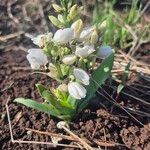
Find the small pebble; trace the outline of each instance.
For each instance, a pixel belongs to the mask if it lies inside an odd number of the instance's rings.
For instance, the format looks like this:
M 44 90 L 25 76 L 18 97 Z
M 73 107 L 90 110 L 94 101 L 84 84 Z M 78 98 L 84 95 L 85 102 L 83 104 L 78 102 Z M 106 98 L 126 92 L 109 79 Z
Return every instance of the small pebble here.
M 5 118 L 6 114 L 2 114 L 1 117 L 2 122 Z
M 27 131 L 28 136 L 29 135 L 32 135 L 33 132 L 31 131 Z

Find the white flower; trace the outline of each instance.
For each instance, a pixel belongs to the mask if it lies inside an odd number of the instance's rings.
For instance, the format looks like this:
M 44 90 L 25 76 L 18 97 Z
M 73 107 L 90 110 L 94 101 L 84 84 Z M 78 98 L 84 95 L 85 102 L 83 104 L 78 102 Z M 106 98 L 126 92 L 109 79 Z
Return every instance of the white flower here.
M 34 37 L 31 39 L 35 45 L 40 46 L 38 47 L 43 47 L 45 42 L 47 42 L 51 40 L 53 34 L 51 32 L 46 34 L 41 34 L 36 37 Z
M 72 97 L 76 99 L 80 99 L 85 98 L 86 94 L 86 89 L 80 84 L 76 82 L 70 82 L 68 85 L 68 89 L 69 93 Z
M 77 57 L 74 55 L 68 55 L 64 56 L 63 60 L 62 58 L 63 63 L 67 65 L 71 65 L 76 61 Z
M 88 28 L 84 28 L 80 35 L 79 39 L 81 40 L 79 41 L 84 41 L 90 38 L 92 32 L 92 28 L 86 27 Z
M 26 56 L 30 64 L 32 69 L 40 69 L 40 67 L 46 65 L 48 61 L 47 57 L 44 53 L 42 49 L 29 49 L 28 51 L 28 55 Z
M 69 42 L 73 39 L 74 35 L 74 32 L 72 28 L 64 28 L 66 29 L 61 29 L 57 30 L 55 34 L 54 33 L 53 41 L 59 43 L 64 44 Z
M 75 54 L 80 57 L 87 57 L 88 56 L 95 51 L 94 47 L 91 45 L 86 45 L 83 47 L 78 47 L 77 45 L 76 49 Z
M 90 79 L 88 74 L 82 69 L 78 68 L 75 68 L 73 72 L 76 79 L 78 80 L 85 85 L 89 85 L 89 79 Z
M 111 47 L 109 46 L 101 46 L 98 51 L 97 53 L 97 57 L 103 59 L 104 59 L 110 55 L 113 51 Z

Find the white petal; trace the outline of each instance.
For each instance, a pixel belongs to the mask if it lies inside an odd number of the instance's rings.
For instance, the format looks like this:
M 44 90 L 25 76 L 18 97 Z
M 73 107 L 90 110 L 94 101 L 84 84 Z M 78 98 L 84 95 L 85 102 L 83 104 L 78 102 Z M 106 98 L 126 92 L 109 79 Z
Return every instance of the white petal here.
M 39 35 L 35 37 L 34 37 L 31 39 L 35 45 L 39 46 L 40 44 L 41 37 L 44 35 L 42 34 L 43 35 Z
M 90 45 L 87 45 L 83 47 L 78 47 L 77 45 L 76 49 L 75 54 L 80 57 L 87 57 L 88 56 L 95 51 L 94 47 Z
M 42 49 L 29 49 L 28 52 L 27 58 L 33 70 L 34 69 L 40 69 L 40 66 L 45 65 L 46 65 L 46 64 L 48 61 L 47 57 L 44 53 Z
M 79 81 L 85 85 L 89 85 L 89 79 L 90 79 L 88 74 L 83 70 L 79 68 L 75 68 L 74 70 L 74 74 L 75 78 L 79 80 Z
M 36 59 L 39 63 L 44 64 L 46 64 L 48 61 L 46 54 L 44 53 L 42 49 L 29 49 L 28 51 L 29 55 Z
M 73 29 L 69 28 L 64 28 L 66 29 L 61 29 L 57 30 L 55 34 L 54 33 L 53 41 L 59 43 L 64 44 L 69 42 L 73 39 L 74 35 L 74 33 Z
M 109 46 L 101 46 L 98 51 L 97 54 L 98 57 L 102 59 L 104 59 L 110 55 L 113 51 L 111 47 Z
M 85 98 L 86 94 L 86 90 L 83 86 L 76 82 L 72 82 L 68 84 L 68 89 L 69 93 L 72 97 L 76 99 L 80 99 Z
M 43 43 L 41 42 L 43 42 L 42 39 L 43 39 L 48 42 L 49 41 L 50 41 L 52 37 L 52 33 L 51 32 L 46 34 L 41 34 L 37 36 L 32 38 L 31 40 L 32 40 L 34 44 L 40 47 Z
M 86 28 L 84 28 L 80 35 L 80 40 L 82 41 L 90 38 L 91 32 L 92 34 L 92 29 L 88 27 Z
M 66 55 L 62 60 L 64 64 L 71 65 L 76 61 L 76 56 L 74 55 Z
M 29 55 L 31 54 L 29 54 L 25 57 L 27 57 L 27 59 L 29 62 L 31 66 L 31 68 L 36 70 L 40 68 L 40 64 L 38 63 L 37 62 L 35 58 L 34 60 L 34 58 Z

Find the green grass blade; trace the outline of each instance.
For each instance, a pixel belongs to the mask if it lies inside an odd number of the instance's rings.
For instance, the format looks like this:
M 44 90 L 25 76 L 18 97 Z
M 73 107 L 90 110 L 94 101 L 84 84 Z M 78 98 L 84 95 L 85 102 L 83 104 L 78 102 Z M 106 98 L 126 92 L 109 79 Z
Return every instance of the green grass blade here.
M 59 111 L 54 107 L 51 105 L 44 103 L 39 103 L 31 99 L 19 98 L 17 98 L 13 101 L 19 103 L 31 108 L 36 109 L 40 111 L 44 112 L 48 114 L 50 114 L 54 116 L 56 116 L 60 115 Z

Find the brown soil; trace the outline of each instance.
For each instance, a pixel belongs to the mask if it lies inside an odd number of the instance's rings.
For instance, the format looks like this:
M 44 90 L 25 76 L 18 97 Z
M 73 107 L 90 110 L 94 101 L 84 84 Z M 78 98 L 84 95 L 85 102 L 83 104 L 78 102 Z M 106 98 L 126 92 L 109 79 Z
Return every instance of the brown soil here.
M 29 65 L 25 57 L 26 53 L 22 51 L 12 52 L 10 51 L 8 52 L 1 53 L 0 58 L 0 83 L 2 107 L 0 109 L 2 113 L 1 119 L 0 140 L 2 149 L 47 149 L 51 146 L 44 145 L 24 144 L 12 144 L 10 140 L 10 135 L 9 131 L 8 122 L 6 115 L 5 103 L 9 96 L 10 96 L 9 108 L 13 130 L 14 139 L 30 140 L 51 141 L 50 137 L 39 135 L 41 134 L 30 133 L 25 130 L 25 128 L 29 128 L 36 129 L 42 131 L 47 131 L 55 133 L 63 133 L 55 127 L 58 121 L 58 120 L 52 117 L 38 111 L 27 108 L 24 106 L 13 103 L 13 98 L 21 97 L 32 98 L 36 100 L 41 101 L 40 97 L 35 90 L 34 84 L 40 81 L 41 83 L 47 85 L 51 83 L 42 75 L 33 75 L 30 70 L 24 70 Z M 70 123 L 70 129 L 74 132 L 81 137 L 84 137 L 91 141 L 94 139 L 98 139 L 104 141 L 107 139 L 107 141 L 111 141 L 122 144 L 125 144 L 126 147 L 122 147 L 118 146 L 117 149 L 137 149 L 146 150 L 150 149 L 150 128 L 148 122 L 149 122 L 147 117 L 135 116 L 146 126 L 142 127 L 135 121 L 130 117 L 124 114 L 122 110 L 115 107 L 109 102 L 105 98 L 97 96 L 97 98 L 92 100 L 90 106 L 78 117 Z M 134 103 L 129 99 L 122 95 L 120 99 L 124 100 L 128 100 L 125 105 L 129 107 L 139 107 L 136 109 L 143 111 L 148 107 L 144 106 L 140 107 L 138 103 L 134 99 Z M 15 68 L 20 67 L 24 68 L 21 70 Z M 101 107 L 105 105 L 105 108 Z
M 50 142 L 51 138 L 48 136 L 39 134 L 32 132 L 27 132 L 26 128 L 30 128 L 42 131 L 46 131 L 56 133 L 62 133 L 66 134 L 64 131 L 57 129 L 56 125 L 60 120 L 48 115 L 26 107 L 22 105 L 14 103 L 13 100 L 18 97 L 32 98 L 33 99 L 41 102 L 42 100 L 37 92 L 36 93 L 35 83 L 41 83 L 47 86 L 51 84 L 51 81 L 45 76 L 31 73 L 33 72 L 28 68 L 29 64 L 26 59 L 26 52 L 19 50 L 23 47 L 29 47 L 33 46 L 30 40 L 23 35 L 18 37 L 1 42 L 0 49 L 0 103 L 1 105 L 0 110 L 1 114 L 0 119 L 0 149 L 5 150 L 25 150 L 62 149 L 72 149 L 59 147 L 55 148 L 48 145 L 22 144 L 11 143 L 8 121 L 5 105 L 8 98 L 10 96 L 9 106 L 9 110 L 11 121 L 14 139 L 19 140 Z M 143 103 L 146 102 L 150 102 L 150 78 L 139 75 L 134 83 L 124 89 L 122 94 L 116 97 L 116 91 L 112 89 L 107 81 L 103 87 L 118 103 L 128 108 L 136 109 L 138 112 L 127 110 L 145 125 L 141 125 L 121 109 L 117 107 L 112 103 L 112 99 L 106 95 L 102 89 L 98 91 L 103 95 L 96 94 L 96 97 L 92 99 L 87 109 L 82 112 L 78 117 L 69 124 L 70 130 L 80 137 L 83 137 L 91 141 L 93 148 L 98 145 L 93 141 L 97 139 L 98 140 L 123 144 L 121 145 L 113 147 L 109 147 L 106 149 L 115 150 L 126 150 L 130 149 L 135 150 L 150 150 L 150 123 L 149 119 L 150 115 L 149 105 Z M 46 31 L 46 29 L 42 27 L 42 23 L 40 20 L 40 13 L 35 14 L 33 11 L 31 17 L 33 22 L 24 20 L 21 16 L 22 14 L 21 6 L 25 5 L 27 1 L 25 0 L 13 4 L 13 15 L 18 18 L 27 33 L 37 33 L 40 31 Z M 4 0 L 0 5 L 2 12 L 0 17 L 4 20 L 0 24 L 0 28 L 2 31 L 2 35 L 6 35 L 18 31 L 18 27 L 7 15 L 6 7 L 9 1 Z M 49 11 L 48 4 L 45 0 L 43 4 L 45 14 Z M 72 144 L 68 141 L 64 140 L 59 143 Z M 125 95 L 125 93 L 131 94 L 133 97 Z M 113 82 L 113 87 L 117 86 L 117 84 Z M 137 98 L 141 98 L 143 102 L 140 102 Z M 16 10 L 21 14 L 17 16 Z M 142 112 L 148 113 L 146 115 Z

